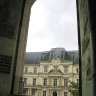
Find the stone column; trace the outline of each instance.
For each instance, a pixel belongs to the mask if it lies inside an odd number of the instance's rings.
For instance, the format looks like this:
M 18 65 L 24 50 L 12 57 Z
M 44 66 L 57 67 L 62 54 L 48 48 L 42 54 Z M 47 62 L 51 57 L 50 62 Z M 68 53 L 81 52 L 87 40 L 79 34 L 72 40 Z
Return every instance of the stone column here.
M 59 76 L 59 81 L 61 83 L 59 83 L 61 87 L 62 83 L 62 78 L 60 77 Z
M 49 95 L 47 96 L 51 96 L 50 89 L 49 90 L 48 94 L 49 92 Z
M 29 93 L 30 91 L 30 95 L 32 95 L 32 90 L 31 87 Z
M 30 95 L 30 88 L 28 88 L 28 95 Z

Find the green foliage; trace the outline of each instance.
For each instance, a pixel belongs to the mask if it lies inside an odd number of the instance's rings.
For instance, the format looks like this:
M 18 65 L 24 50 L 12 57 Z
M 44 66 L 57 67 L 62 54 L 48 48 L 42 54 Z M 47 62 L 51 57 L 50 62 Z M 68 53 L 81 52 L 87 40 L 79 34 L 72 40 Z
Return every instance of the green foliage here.
M 70 82 L 69 89 L 69 93 L 70 91 L 72 95 L 75 96 L 79 96 L 79 84 L 74 82 L 68 81 Z

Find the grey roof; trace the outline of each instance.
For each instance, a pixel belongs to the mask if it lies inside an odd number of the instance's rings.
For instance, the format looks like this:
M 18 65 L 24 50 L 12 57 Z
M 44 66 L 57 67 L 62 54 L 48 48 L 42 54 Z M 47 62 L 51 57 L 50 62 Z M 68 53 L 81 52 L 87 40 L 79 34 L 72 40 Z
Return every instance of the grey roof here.
M 40 61 L 48 61 L 53 60 L 51 59 L 56 57 L 61 58 L 59 59 L 63 62 L 65 60 L 73 61 L 74 64 L 78 64 L 79 62 L 78 63 L 79 59 L 79 54 L 78 50 L 74 51 L 67 51 L 63 48 L 53 48 L 49 51 L 41 52 L 26 52 L 25 57 L 25 64 L 40 64 Z
M 40 52 L 26 52 L 25 57 L 25 64 L 39 64 L 41 59 L 41 55 L 42 56 Z

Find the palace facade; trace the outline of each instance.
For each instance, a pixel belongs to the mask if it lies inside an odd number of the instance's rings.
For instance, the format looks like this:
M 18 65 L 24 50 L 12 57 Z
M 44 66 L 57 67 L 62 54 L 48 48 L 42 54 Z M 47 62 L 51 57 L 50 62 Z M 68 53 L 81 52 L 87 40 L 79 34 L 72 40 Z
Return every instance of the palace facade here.
M 24 70 L 23 76 L 24 82 L 24 87 L 23 94 L 26 96 L 72 96 L 70 92 L 69 91 L 69 87 L 68 87 L 70 84 L 69 80 L 70 81 L 78 82 L 79 78 L 78 67 L 79 69 L 78 58 L 78 51 L 65 51 L 65 49 L 63 48 L 54 48 L 49 51 L 45 52 L 31 52 L 26 53 L 25 59 Z

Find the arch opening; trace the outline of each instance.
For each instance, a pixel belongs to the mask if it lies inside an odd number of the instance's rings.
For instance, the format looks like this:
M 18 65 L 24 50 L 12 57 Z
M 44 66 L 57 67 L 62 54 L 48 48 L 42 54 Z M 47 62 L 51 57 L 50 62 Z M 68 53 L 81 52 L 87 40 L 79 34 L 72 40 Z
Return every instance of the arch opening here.
M 53 93 L 53 96 L 57 96 L 57 92 L 55 90 Z

